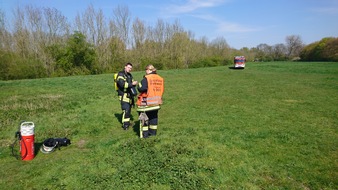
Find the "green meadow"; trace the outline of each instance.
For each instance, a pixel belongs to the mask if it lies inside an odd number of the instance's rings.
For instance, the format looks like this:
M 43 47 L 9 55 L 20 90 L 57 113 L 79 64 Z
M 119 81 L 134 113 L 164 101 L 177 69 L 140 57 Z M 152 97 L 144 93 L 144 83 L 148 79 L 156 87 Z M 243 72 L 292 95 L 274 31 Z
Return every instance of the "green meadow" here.
M 113 74 L 10 81 L 0 81 L 0 189 L 169 189 L 333 189 L 338 189 L 338 134 L 338 63 L 300 62 L 268 62 L 258 63 L 248 62 L 245 69 L 239 70 L 232 69 L 227 66 L 194 69 L 157 71 L 165 80 L 164 103 L 159 113 L 158 135 L 147 139 L 139 139 L 138 134 L 138 116 L 136 109 L 132 110 L 133 127 L 127 131 L 121 130 L 121 109 L 113 84 Z M 21 121 L 31 121 L 35 123 L 35 158 L 30 161 L 17 160 L 12 154 L 11 144 L 15 141 L 15 134 Z M 45 138 L 69 138 L 72 144 L 48 154 L 43 153 L 39 150 Z M 145 72 L 133 72 L 134 78 L 140 82 Z M 19 144 L 15 143 L 14 152 L 19 154 Z

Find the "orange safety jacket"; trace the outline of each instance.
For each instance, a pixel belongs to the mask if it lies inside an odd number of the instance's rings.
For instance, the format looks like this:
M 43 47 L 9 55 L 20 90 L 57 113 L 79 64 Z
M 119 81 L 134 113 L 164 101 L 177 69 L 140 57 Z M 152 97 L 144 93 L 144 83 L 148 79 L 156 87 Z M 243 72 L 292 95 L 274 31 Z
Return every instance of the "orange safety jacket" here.
M 137 102 L 138 107 L 139 106 L 157 106 L 162 104 L 162 96 L 164 92 L 164 79 L 158 75 L 156 74 L 151 74 L 145 76 L 147 80 L 147 86 L 148 84 L 147 92 L 143 92 L 139 94 Z

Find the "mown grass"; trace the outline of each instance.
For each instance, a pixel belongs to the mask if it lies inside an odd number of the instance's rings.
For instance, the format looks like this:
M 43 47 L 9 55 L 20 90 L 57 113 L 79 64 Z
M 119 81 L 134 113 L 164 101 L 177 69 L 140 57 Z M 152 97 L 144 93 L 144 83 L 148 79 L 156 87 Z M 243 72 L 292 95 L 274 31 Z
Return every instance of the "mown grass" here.
M 0 133 L 0 186 L 4 189 L 186 189 L 338 189 L 337 179 L 338 73 L 338 63 L 306 63 L 276 62 L 274 63 L 248 63 L 244 70 L 235 70 L 223 67 L 162 71 L 158 72 L 165 78 L 166 87 L 163 106 L 160 111 L 158 136 L 147 139 L 138 139 L 137 114 L 133 108 L 133 130 L 123 131 L 120 122 L 120 105 L 113 87 L 113 75 L 81 76 L 74 77 L 0 82 Z M 18 123 L 23 120 L 35 122 L 35 135 L 37 154 L 33 161 L 19 161 L 11 156 L 10 144 L 15 140 L 14 135 L 18 128 Z M 52 137 L 68 137 L 73 143 L 50 154 L 44 154 L 38 151 L 43 140 Z M 140 80 L 144 72 L 134 72 L 134 78 Z

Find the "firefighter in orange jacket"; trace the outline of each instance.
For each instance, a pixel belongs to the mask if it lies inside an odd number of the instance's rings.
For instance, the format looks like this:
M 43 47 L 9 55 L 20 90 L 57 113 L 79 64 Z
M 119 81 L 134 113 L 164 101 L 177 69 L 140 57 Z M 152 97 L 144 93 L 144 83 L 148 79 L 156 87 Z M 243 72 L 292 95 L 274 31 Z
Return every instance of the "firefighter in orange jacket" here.
M 162 97 L 164 90 L 164 79 L 156 73 L 156 68 L 152 65 L 147 65 L 146 68 L 146 74 L 140 82 L 138 86 L 138 91 L 141 93 L 138 95 L 137 106 L 137 111 L 141 114 L 146 114 L 148 121 L 142 125 L 140 120 L 140 138 L 147 138 L 150 136 L 155 136 L 157 131 L 158 121 L 158 111 L 162 102 Z

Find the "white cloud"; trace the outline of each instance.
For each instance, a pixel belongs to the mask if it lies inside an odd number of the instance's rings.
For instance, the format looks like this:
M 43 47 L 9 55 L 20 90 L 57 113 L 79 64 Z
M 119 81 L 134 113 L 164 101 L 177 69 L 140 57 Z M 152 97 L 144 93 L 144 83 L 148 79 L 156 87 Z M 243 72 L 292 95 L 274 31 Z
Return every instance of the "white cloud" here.
M 186 16 L 191 16 L 203 20 L 207 21 L 214 26 L 214 32 L 218 34 L 231 33 L 237 33 L 252 32 L 262 30 L 257 27 L 252 27 L 244 25 L 240 23 L 229 22 L 216 16 L 212 13 L 208 14 L 197 13 L 197 10 L 205 8 L 210 8 L 220 6 L 225 3 L 232 1 L 233 0 L 188 0 L 180 4 L 179 3 L 171 4 L 165 8 L 165 12 L 167 17 L 178 17 L 183 14 Z
M 232 32 L 250 32 L 257 31 L 261 30 L 257 27 L 254 27 L 246 26 L 242 24 L 225 21 L 218 18 L 212 15 L 193 15 L 194 17 L 209 21 L 215 23 L 216 27 L 217 27 L 216 30 L 217 33 Z
M 174 4 L 169 5 L 166 9 L 169 12 L 173 14 L 177 14 L 188 13 L 192 12 L 198 9 L 213 7 L 220 5 L 227 1 L 228 0 L 189 0 L 183 4 L 180 5 Z
M 257 27 L 252 27 L 246 26 L 242 24 L 234 23 L 223 21 L 222 21 L 217 24 L 218 28 L 217 27 L 217 32 L 251 32 L 258 31 L 261 30 Z

